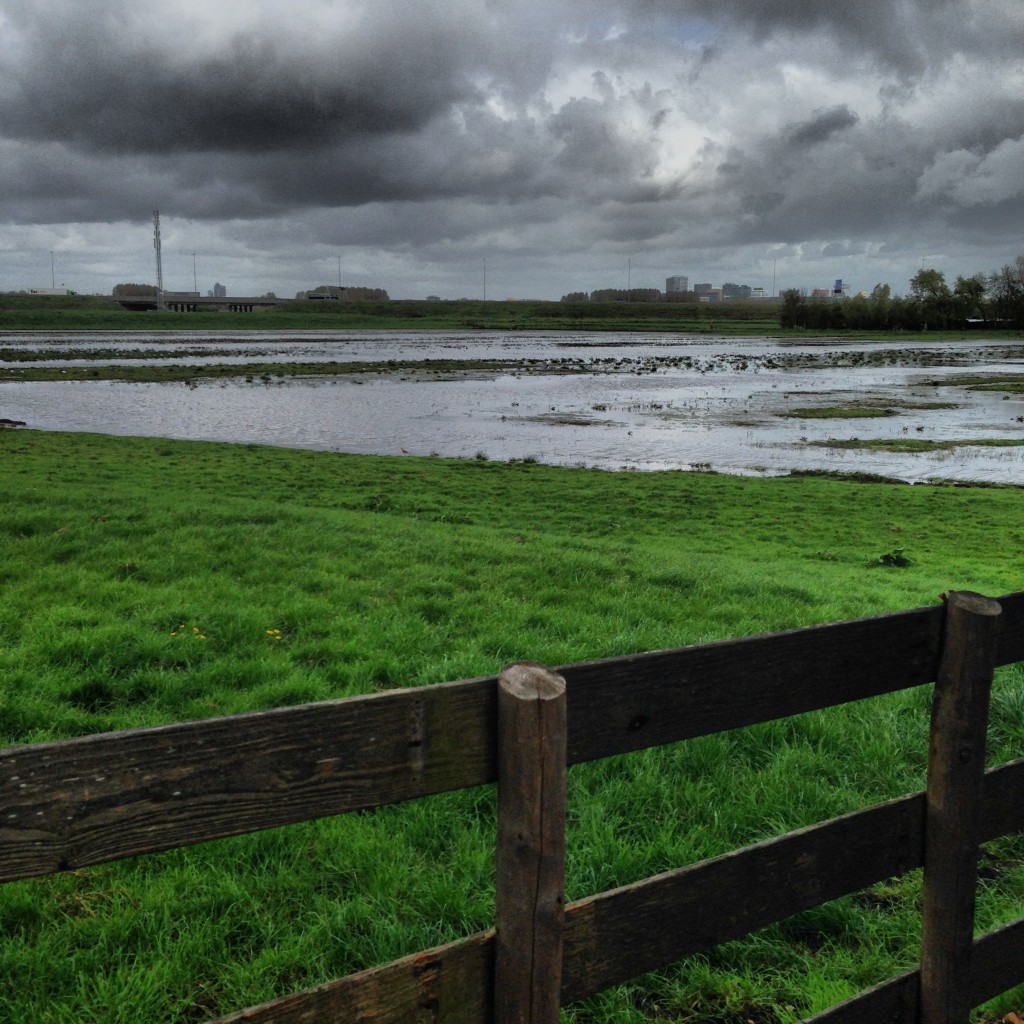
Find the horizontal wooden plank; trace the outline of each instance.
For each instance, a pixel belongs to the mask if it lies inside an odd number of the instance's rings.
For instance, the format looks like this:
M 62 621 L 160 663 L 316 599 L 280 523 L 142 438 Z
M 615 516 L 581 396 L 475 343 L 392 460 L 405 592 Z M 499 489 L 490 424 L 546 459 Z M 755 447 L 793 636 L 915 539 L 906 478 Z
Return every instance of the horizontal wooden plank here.
M 568 682 L 570 763 L 577 763 L 780 718 L 931 682 L 937 671 L 944 614 L 943 606 L 928 608 L 668 651 L 580 664 L 558 669 Z
M 919 998 L 919 970 L 911 970 L 901 974 L 825 1011 L 804 1019 L 803 1024 L 919 1024 L 918 1014 Z
M 846 894 L 907 871 L 922 863 L 924 801 L 921 795 L 884 804 L 688 867 L 673 871 L 574 903 L 567 908 L 563 994 L 564 1002 L 572 1002 Z
M 802 1024 L 918 1024 L 919 971 L 911 969 L 836 1006 L 805 1019 Z M 971 961 L 970 1001 L 973 1008 L 1024 982 L 1024 918 L 979 937 L 974 942 Z
M 494 931 L 490 930 L 460 941 L 419 953 L 385 965 L 220 1018 L 211 1024 L 386 1024 L 480 1024 L 492 1019 L 493 995 Z
M 999 643 L 996 665 L 1004 665 L 1024 661 L 1024 591 L 997 598 L 1002 608 Z
M 778 837 L 693 866 L 683 868 L 570 904 L 566 911 L 565 961 L 563 971 L 563 1002 L 571 1002 L 808 909 L 923 865 L 925 797 L 914 794 Z M 1024 792 L 1024 759 L 997 768 L 985 775 L 982 814 L 984 840 L 1024 828 L 1024 801 L 1008 794 Z
M 918 793 L 806 829 L 567 906 L 562 1005 L 590 996 L 609 986 L 867 886 L 920 865 L 923 855 L 923 794 Z M 219 1024 L 288 1024 L 311 1021 L 323 1024 L 366 1021 L 375 1024 L 402 1024 L 427 1018 L 434 1024 L 480 1024 L 490 1019 L 494 934 L 492 930 L 226 1017 Z M 1024 828 L 1024 810 L 1003 798 L 1007 791 L 1024 788 L 1024 760 L 1000 767 L 986 776 L 984 813 L 987 837 Z M 995 967 L 979 974 L 975 982 L 990 992 L 1021 962 L 1019 941 L 1012 935 L 989 947 Z M 836 1018 L 835 1024 L 902 1022 L 904 1018 L 881 1015 L 885 1007 L 899 1006 L 901 979 L 887 983 L 864 1005 L 880 1015 Z M 666 934 L 650 935 L 650 929 L 666 929 Z
M 975 940 L 972 958 L 971 985 L 971 1006 L 976 1007 L 1024 982 L 1024 918 L 1020 918 Z
M 490 677 L 278 710 L 0 750 L 0 881 L 49 873 L 492 782 L 496 775 L 496 678 Z M 943 616 L 942 605 L 874 618 L 561 667 L 568 684 L 569 764 L 576 763 L 804 712 L 928 682 L 935 674 Z M 1024 594 L 1002 598 L 1005 619 L 999 660 L 1024 658 Z
M 979 826 L 981 843 L 1020 829 L 1024 820 L 1024 759 L 1018 759 L 988 770 L 984 776 L 982 817 Z
M 374 806 L 493 780 L 496 774 L 492 737 L 496 728 L 496 690 L 494 680 L 475 680 L 293 708 L 0 750 L 0 880 L 37 875 Z

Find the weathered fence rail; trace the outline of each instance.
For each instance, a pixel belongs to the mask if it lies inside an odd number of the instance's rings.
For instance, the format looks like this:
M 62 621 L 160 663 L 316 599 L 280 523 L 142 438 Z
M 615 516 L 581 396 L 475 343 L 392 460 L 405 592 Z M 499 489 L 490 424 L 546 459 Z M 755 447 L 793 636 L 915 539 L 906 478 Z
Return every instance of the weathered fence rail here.
M 563 704 L 564 733 L 554 740 L 561 767 L 858 700 L 947 678 L 949 720 L 933 716 L 929 792 L 895 800 L 561 907 L 558 889 L 557 805 L 565 797 L 550 769 L 551 734 L 499 725 L 499 680 L 492 677 L 267 712 L 0 750 L 0 883 L 468 787 L 510 778 L 528 783 L 540 757 L 547 783 L 516 802 L 516 819 L 499 809 L 498 921 L 504 933 L 529 928 L 541 997 L 504 1020 L 549 1021 L 551 1009 L 916 867 L 926 866 L 926 884 L 961 893 L 953 913 L 933 918 L 934 946 L 924 972 L 910 972 L 814 1019 L 831 1024 L 956 1024 L 965 1010 L 1024 981 L 1024 920 L 963 946 L 972 918 L 977 843 L 1024 828 L 1024 760 L 981 772 L 976 739 L 988 716 L 985 682 L 993 667 L 1024 660 L 1024 592 L 990 601 L 954 594 L 946 605 L 770 635 L 535 671 L 566 683 L 561 699 L 550 702 L 550 678 L 533 702 Z M 463 1024 L 494 1019 L 495 975 L 507 979 L 492 930 L 223 1018 L 227 1022 L 430 1021 Z M 951 868 L 926 864 L 927 835 L 936 835 L 936 802 L 945 805 L 954 795 L 973 815 L 965 832 L 943 842 L 954 847 Z M 527 871 L 547 893 L 526 922 L 506 897 L 524 883 Z M 939 1011 L 927 1001 L 935 991 L 957 991 L 956 1005 Z M 936 754 L 937 742 L 968 768 L 945 778 L 949 754 Z M 547 823 L 528 827 L 530 805 Z M 523 837 L 536 832 L 544 854 Z

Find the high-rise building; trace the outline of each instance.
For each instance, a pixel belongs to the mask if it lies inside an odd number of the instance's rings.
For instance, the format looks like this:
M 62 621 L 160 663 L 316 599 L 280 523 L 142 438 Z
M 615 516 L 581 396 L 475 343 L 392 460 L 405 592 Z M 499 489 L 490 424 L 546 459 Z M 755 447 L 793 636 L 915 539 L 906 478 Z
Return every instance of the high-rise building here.
M 226 297 L 227 291 L 225 286 L 219 283 L 215 283 L 213 290 L 213 297 Z
M 687 276 L 671 276 L 666 279 L 666 293 L 681 292 L 685 292 L 689 290 L 689 282 Z

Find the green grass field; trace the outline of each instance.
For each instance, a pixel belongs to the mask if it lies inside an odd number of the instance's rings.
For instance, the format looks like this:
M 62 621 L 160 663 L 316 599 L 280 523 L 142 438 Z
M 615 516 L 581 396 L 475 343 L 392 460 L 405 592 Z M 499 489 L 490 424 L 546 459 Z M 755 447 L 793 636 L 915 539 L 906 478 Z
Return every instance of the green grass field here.
M 406 300 L 323 303 L 300 300 L 248 313 L 219 312 L 127 311 L 111 298 L 100 296 L 33 296 L 8 293 L 0 295 L 0 331 L 189 331 L 214 333 L 229 330 L 272 332 L 323 330 L 441 330 L 675 332 L 695 334 L 803 338 L 819 335 L 865 340 L 914 338 L 918 333 L 878 331 L 784 329 L 779 326 L 779 301 L 732 302 L 724 304 L 622 302 L 594 303 L 566 303 L 550 301 Z M 977 335 L 960 331 L 929 331 L 928 339 L 971 339 Z M 1020 338 L 1021 330 L 985 330 L 985 338 Z
M 378 458 L 267 448 L 0 430 L 0 742 L 7 745 L 293 704 L 487 674 L 524 657 L 556 665 L 933 604 L 950 588 L 997 594 L 1023 589 L 1024 490 L 864 484 L 820 478 L 744 479 L 708 474 L 635 474 L 468 460 Z M 28 1023 L 201 1021 L 488 927 L 492 922 L 495 793 L 486 788 L 0 887 L 0 1019 Z M 573 768 L 570 772 L 568 896 L 571 900 L 922 787 L 927 753 L 928 691 L 920 690 Z M 565 1020 L 583 1024 L 669 1020 L 720 1024 L 793 1022 L 913 964 L 919 935 L 920 883 L 916 875 L 837 902 L 566 1009 Z M 1024 897 L 1024 855 L 1013 837 L 987 845 L 978 924 L 985 929 L 1018 916 Z M 1024 674 L 1018 666 L 1000 672 L 993 698 L 990 762 L 1018 757 L 1024 742 Z M 990 1020 L 1023 1002 L 1011 994 L 990 1008 Z
M 778 331 L 778 305 L 741 303 L 713 310 L 696 304 L 614 303 L 565 304 L 547 301 L 482 301 L 466 299 L 442 302 L 408 300 L 324 303 L 299 300 L 245 314 L 222 311 L 179 313 L 167 310 L 130 311 L 105 296 L 33 296 L 5 294 L 0 295 L 0 330 L 51 330 L 196 331 L 249 330 L 264 331 L 389 329 L 496 330 L 630 330 L 757 334 Z

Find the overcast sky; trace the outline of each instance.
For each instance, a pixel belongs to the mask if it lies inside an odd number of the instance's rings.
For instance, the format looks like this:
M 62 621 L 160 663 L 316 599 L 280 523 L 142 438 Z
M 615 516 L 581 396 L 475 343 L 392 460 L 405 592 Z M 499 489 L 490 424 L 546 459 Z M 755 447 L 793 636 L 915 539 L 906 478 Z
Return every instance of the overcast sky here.
M 717 285 L 728 281 L 772 288 L 829 286 L 840 276 L 856 291 L 884 281 L 903 294 L 918 267 L 938 267 L 948 276 L 994 270 L 1024 251 L 1024 2 L 1010 0 L 542 0 L 0 0 L 0 291 L 64 284 L 82 292 L 108 293 L 117 282 L 156 282 L 151 211 L 161 211 L 165 288 L 187 290 L 207 291 L 220 280 L 231 294 L 293 294 L 321 283 L 384 287 L 392 297 L 549 298 L 604 287 L 659 287 L 674 273 Z

